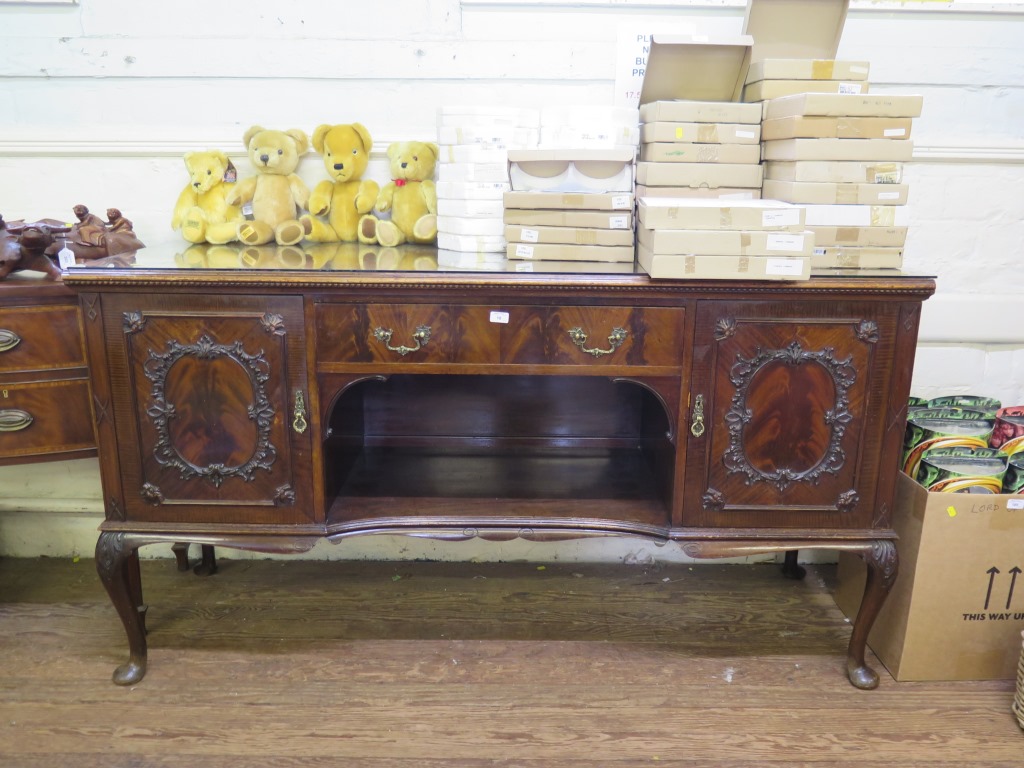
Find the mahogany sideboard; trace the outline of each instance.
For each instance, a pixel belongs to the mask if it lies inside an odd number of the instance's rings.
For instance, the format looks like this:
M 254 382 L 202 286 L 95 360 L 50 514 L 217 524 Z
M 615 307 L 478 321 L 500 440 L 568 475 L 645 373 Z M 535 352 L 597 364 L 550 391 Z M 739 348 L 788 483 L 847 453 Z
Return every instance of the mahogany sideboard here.
M 874 688 L 880 678 L 865 662 L 866 636 L 898 572 L 891 518 L 922 301 L 935 291 L 932 278 L 853 272 L 790 282 L 652 280 L 642 273 L 602 273 L 600 264 L 564 264 L 547 273 L 440 271 L 427 255 L 389 272 L 370 268 L 303 268 L 300 256 L 281 269 L 184 268 L 180 258 L 170 267 L 71 269 L 64 281 L 79 294 L 89 360 L 106 514 L 96 548 L 96 566 L 127 633 L 130 658 L 114 672 L 114 683 L 135 684 L 146 672 L 147 648 L 138 548 L 151 543 L 183 541 L 269 552 L 305 552 L 323 537 L 336 542 L 357 534 L 406 533 L 456 539 L 552 539 L 593 535 L 628 535 L 678 543 L 691 556 L 709 558 L 819 548 L 854 552 L 866 561 L 870 575 L 848 648 L 847 672 L 855 687 Z

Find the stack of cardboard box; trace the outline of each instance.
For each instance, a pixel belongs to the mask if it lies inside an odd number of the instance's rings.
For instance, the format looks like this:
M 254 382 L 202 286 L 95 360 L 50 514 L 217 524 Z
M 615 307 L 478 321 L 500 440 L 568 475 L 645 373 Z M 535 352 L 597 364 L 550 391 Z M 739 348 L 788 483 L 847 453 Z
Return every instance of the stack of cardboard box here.
M 438 248 L 440 252 L 485 253 L 503 253 L 505 248 L 502 195 L 511 188 L 508 177 L 507 153 L 509 149 L 538 146 L 539 138 L 539 114 L 537 110 L 494 107 L 453 106 L 439 108 L 438 117 L 439 162 L 437 172 L 437 198 Z
M 504 195 L 504 235 L 507 242 L 507 257 L 512 260 L 545 261 L 580 261 L 633 263 L 635 254 L 632 223 L 634 157 L 636 152 L 632 146 L 605 150 L 515 150 L 508 153 L 509 174 L 512 190 Z
M 804 229 L 804 207 L 776 201 L 683 198 L 677 199 L 645 197 L 638 202 L 637 256 L 640 266 L 653 277 L 678 278 L 785 280 L 806 279 L 810 273 L 810 258 L 814 245 L 814 235 Z
M 867 62 L 851 61 L 838 61 L 831 59 L 767 59 L 751 63 L 744 89 L 744 102 L 760 102 L 779 97 L 803 93 L 867 94 L 869 90 L 868 74 L 869 66 Z
M 815 233 L 816 247 L 813 263 L 814 267 L 895 268 L 902 266 L 902 249 L 906 239 L 908 187 L 903 178 L 903 162 L 911 160 L 913 148 L 910 136 L 912 118 L 921 115 L 922 96 L 915 95 L 835 94 L 805 93 L 765 101 L 762 129 L 765 180 L 762 197 L 803 204 L 807 207 L 806 224 Z

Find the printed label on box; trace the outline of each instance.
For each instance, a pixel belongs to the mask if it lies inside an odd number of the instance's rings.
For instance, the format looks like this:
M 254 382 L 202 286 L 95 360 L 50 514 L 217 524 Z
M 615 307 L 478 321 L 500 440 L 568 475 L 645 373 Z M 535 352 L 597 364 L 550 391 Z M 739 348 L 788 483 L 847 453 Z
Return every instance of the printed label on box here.
M 495 323 L 506 324 L 509 322 L 510 316 L 508 312 L 502 311 L 490 311 L 489 316 L 490 322 Z
M 861 83 L 839 83 L 839 94 L 861 94 Z
M 766 263 L 766 273 L 773 275 L 800 275 L 803 270 L 803 264 L 801 259 L 769 258 Z
M 752 131 L 740 130 L 735 130 L 735 137 L 746 138 L 754 138 L 756 134 Z
M 616 210 L 625 209 L 630 209 L 632 206 L 632 196 L 627 194 L 625 195 L 617 195 L 612 197 L 611 203 L 611 207 Z
M 527 258 L 532 258 L 534 253 L 534 249 L 531 245 L 518 244 L 515 251 L 517 256 Z
M 804 235 L 774 234 L 769 234 L 766 238 L 766 249 L 776 251 L 780 250 L 793 251 L 798 251 L 803 249 L 804 243 Z
M 609 219 L 609 229 L 629 229 L 629 216 L 611 216 Z
M 519 263 L 521 264 L 516 264 L 515 269 L 516 272 L 534 272 L 533 264 L 529 263 Z
M 882 134 L 886 137 L 905 136 L 906 134 L 906 128 L 893 128 L 891 129 L 885 129 Z
M 767 210 L 763 212 L 762 219 L 762 226 L 783 226 L 798 225 L 800 222 L 800 208 L 783 210 Z
M 884 200 L 897 199 L 900 197 L 900 193 L 896 192 L 882 192 L 878 194 L 878 200 Z
M 521 238 L 524 242 L 533 243 L 537 243 L 539 239 L 539 234 L 538 230 L 532 229 L 523 229 L 521 232 Z

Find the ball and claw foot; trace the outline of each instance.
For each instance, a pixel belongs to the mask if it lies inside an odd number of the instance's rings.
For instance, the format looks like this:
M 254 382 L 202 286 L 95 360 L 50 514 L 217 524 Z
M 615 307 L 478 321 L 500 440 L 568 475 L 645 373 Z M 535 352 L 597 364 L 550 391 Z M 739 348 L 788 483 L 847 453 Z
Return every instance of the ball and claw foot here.
M 879 675 L 869 667 L 864 664 L 860 664 L 851 658 L 847 665 L 848 678 L 853 686 L 863 690 L 872 690 L 878 687 L 879 683 Z
M 114 671 L 112 678 L 113 683 L 119 685 L 124 686 L 136 684 L 143 679 L 146 671 L 146 660 L 130 659 L 127 663 L 120 666 Z

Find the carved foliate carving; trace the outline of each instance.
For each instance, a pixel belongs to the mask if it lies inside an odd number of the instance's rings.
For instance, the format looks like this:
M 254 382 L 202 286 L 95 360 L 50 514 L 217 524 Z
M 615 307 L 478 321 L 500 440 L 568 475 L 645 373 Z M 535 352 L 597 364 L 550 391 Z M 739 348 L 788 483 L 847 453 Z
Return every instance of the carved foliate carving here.
M 735 318 L 721 318 L 715 322 L 714 337 L 717 341 L 723 341 L 733 336 L 737 329 L 737 323 Z
M 836 504 L 837 509 L 844 513 L 849 513 L 855 508 L 859 501 L 859 496 L 853 488 L 839 495 Z
M 142 312 L 136 311 L 123 312 L 123 329 L 125 334 L 131 334 L 143 330 L 146 324 L 146 318 Z
M 739 355 L 730 372 L 730 380 L 736 389 L 725 417 L 729 432 L 729 445 L 722 460 L 730 473 L 742 472 L 748 485 L 758 481 L 769 482 L 782 492 L 795 482 L 817 483 L 824 474 L 838 472 L 846 461 L 841 444 L 847 425 L 854 419 L 849 411 L 849 391 L 856 379 L 857 373 L 851 357 L 841 360 L 836 359 L 834 349 L 830 347 L 817 351 L 805 351 L 799 343 L 795 341 L 783 349 L 767 350 L 758 349 L 752 358 L 746 359 Z M 744 430 L 754 415 L 747 406 L 750 384 L 754 377 L 764 366 L 776 363 L 795 366 L 813 364 L 822 365 L 831 378 L 835 389 L 835 404 L 823 416 L 829 432 L 829 442 L 822 458 L 813 466 L 805 470 L 794 470 L 787 468 L 765 471 L 752 465 L 744 452 Z
M 894 581 L 898 567 L 898 557 L 896 547 L 892 540 L 876 540 L 871 543 L 870 551 L 863 552 L 862 558 L 869 565 L 877 565 L 883 578 L 883 583 L 887 588 Z
M 723 494 L 715 488 L 709 488 L 702 497 L 702 505 L 705 510 L 716 511 L 721 511 L 725 505 L 725 499 Z
M 260 319 L 260 323 L 264 330 L 269 334 L 278 336 L 282 336 L 286 335 L 286 330 L 284 326 L 284 317 L 278 314 L 265 313 Z
M 204 478 L 219 488 L 226 478 L 235 477 L 251 482 L 257 469 L 270 470 L 276 459 L 277 451 L 270 441 L 271 428 L 276 412 L 268 398 L 266 384 L 270 377 L 269 365 L 262 351 L 252 355 L 245 352 L 241 343 L 219 344 L 204 334 L 195 344 L 182 344 L 176 340 L 167 341 L 167 352 L 160 354 L 151 350 L 144 367 L 145 374 L 153 383 L 151 394 L 151 407 L 146 411 L 152 420 L 157 437 L 153 452 L 158 464 L 176 469 L 181 479 Z M 231 359 L 244 369 L 252 386 L 254 401 L 247 407 L 247 415 L 256 425 L 256 447 L 249 459 L 240 465 L 230 466 L 217 463 L 199 466 L 185 459 L 175 448 L 170 437 L 170 424 L 176 416 L 174 404 L 167 401 L 165 393 L 167 375 L 174 364 L 186 355 L 209 360 L 224 357 Z
M 856 333 L 857 338 L 866 343 L 874 344 L 878 342 L 879 338 L 879 329 L 877 323 L 873 321 L 865 320 L 858 325 Z
M 295 492 L 291 485 L 283 485 L 275 490 L 274 499 L 275 506 L 291 506 L 295 504 L 296 498 Z
M 158 506 L 164 503 L 164 497 L 159 487 L 150 483 L 144 483 L 140 491 L 141 497 L 148 503 L 154 506 Z

